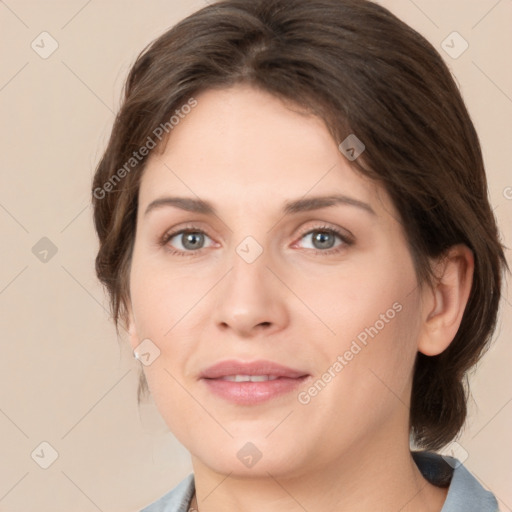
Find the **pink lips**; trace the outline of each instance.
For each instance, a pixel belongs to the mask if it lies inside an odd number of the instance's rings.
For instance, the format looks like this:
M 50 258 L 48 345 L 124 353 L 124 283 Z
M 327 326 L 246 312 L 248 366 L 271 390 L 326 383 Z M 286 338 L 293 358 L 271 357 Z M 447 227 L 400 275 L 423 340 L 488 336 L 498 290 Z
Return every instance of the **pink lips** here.
M 263 402 L 292 391 L 296 388 L 309 376 L 306 372 L 290 368 L 270 361 L 260 360 L 246 363 L 234 360 L 226 360 L 209 367 L 200 374 L 201 381 L 205 383 L 211 392 L 233 403 L 249 405 Z M 269 376 L 272 380 L 236 382 L 225 378 L 236 376 Z

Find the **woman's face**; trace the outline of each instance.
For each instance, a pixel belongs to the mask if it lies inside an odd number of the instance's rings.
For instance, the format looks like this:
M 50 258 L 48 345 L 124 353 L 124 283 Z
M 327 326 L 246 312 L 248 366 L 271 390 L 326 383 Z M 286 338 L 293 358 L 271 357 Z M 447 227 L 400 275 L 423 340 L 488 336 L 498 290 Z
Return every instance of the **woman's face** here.
M 197 106 L 174 127 L 163 155 L 150 154 L 140 187 L 136 235 L 130 279 L 131 301 L 131 344 L 139 353 L 153 398 L 169 428 L 195 458 L 215 471 L 243 475 L 290 475 L 374 452 L 378 448 L 394 449 L 393 443 L 408 443 L 408 408 L 413 367 L 421 325 L 421 298 L 412 260 L 398 215 L 384 189 L 353 171 L 348 160 L 340 151 L 322 121 L 287 109 L 276 97 L 239 84 L 228 90 L 211 90 L 197 96 Z M 247 368 L 221 367 L 217 375 L 206 371 L 224 361 L 243 363 L 264 362 Z M 259 382 L 237 382 L 227 375 L 260 375 Z M 269 366 L 264 361 L 287 367 L 292 373 Z M 313 200 L 338 195 L 339 201 Z M 261 374 L 274 377 L 265 382 Z

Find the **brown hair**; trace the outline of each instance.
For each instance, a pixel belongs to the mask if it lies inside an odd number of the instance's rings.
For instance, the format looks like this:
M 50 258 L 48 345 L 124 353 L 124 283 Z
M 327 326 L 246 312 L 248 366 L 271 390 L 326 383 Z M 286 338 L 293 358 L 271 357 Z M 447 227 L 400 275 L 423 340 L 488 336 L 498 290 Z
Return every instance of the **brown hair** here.
M 148 45 L 138 57 L 127 78 L 122 105 L 115 121 L 108 146 L 98 165 L 93 182 L 94 221 L 100 242 L 95 271 L 110 293 L 112 313 L 118 330 L 119 319 L 126 324 L 130 264 L 135 235 L 138 190 L 147 157 L 130 160 L 137 151 L 155 137 L 157 127 L 165 126 L 166 136 L 173 133 L 169 118 L 194 96 L 207 89 L 228 87 L 237 83 L 248 83 L 322 118 L 337 144 L 353 133 L 366 145 L 365 153 L 352 163 L 355 169 L 381 183 L 390 195 L 401 217 L 420 283 L 432 283 L 429 259 L 441 256 L 450 246 L 463 243 L 474 252 L 475 268 L 472 289 L 459 330 L 450 346 L 438 356 L 417 355 L 410 408 L 411 435 L 419 447 L 438 449 L 457 436 L 466 418 L 466 374 L 486 350 L 495 327 L 501 291 L 502 272 L 507 266 L 489 199 L 479 140 L 454 80 L 438 52 L 420 35 L 381 6 L 365 0 L 224 0 L 195 12 Z M 147 386 L 142 373 L 138 401 Z M 156 151 L 165 146 L 165 137 L 160 137 Z

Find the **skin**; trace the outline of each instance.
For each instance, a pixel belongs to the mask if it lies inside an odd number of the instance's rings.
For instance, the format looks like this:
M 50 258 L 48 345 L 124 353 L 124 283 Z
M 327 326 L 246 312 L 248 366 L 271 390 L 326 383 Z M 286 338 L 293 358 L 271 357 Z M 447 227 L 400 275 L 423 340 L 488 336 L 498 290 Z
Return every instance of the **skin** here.
M 209 90 L 197 96 L 198 105 L 174 128 L 163 153 L 152 152 L 141 182 L 135 244 L 130 276 L 129 333 L 133 350 L 147 337 L 160 349 L 160 356 L 144 369 L 154 401 L 171 431 L 191 453 L 199 511 L 393 511 L 440 511 L 447 492 L 426 482 L 414 463 L 409 452 L 408 409 L 415 356 L 418 350 L 430 356 L 446 349 L 457 331 L 470 290 L 473 267 L 471 252 L 465 246 L 454 246 L 443 261 L 433 262 L 438 278 L 434 286 L 419 286 L 398 213 L 382 187 L 354 172 L 321 120 L 288 108 L 278 98 L 245 85 L 237 85 L 228 90 Z M 199 372 L 217 361 L 234 358 L 241 360 L 268 359 L 312 375 L 299 390 L 257 405 L 235 405 L 212 394 L 199 378 Z M 402 308 L 307 405 L 298 402 L 297 394 L 319 379 L 365 328 L 373 325 L 397 302 Z M 367 204 L 372 210 L 346 204 L 282 216 L 284 201 L 339 193 Z M 218 215 L 190 212 L 168 205 L 145 212 L 150 203 L 165 196 L 197 197 L 212 202 Z M 352 245 L 331 234 L 334 253 L 327 254 L 310 232 L 323 231 L 325 226 L 353 234 Z M 161 246 L 160 238 L 190 226 L 207 234 L 197 249 L 186 249 L 184 237 L 178 234 Z M 253 263 L 246 262 L 235 250 L 247 236 L 253 237 L 264 251 Z M 247 442 L 253 443 L 263 455 L 256 464 L 248 469 L 236 455 Z M 172 248 L 186 255 L 171 254 Z

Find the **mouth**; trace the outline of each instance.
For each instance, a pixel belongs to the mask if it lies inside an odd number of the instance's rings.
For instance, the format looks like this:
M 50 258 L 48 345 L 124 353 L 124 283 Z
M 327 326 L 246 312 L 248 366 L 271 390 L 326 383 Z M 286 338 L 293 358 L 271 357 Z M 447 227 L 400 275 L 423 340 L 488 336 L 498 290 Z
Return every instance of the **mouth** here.
M 208 368 L 201 373 L 200 379 L 211 393 L 229 402 L 239 405 L 252 405 L 261 403 L 292 392 L 304 382 L 310 375 L 304 371 L 287 367 L 270 361 L 263 361 L 243 362 L 231 360 L 221 362 Z
M 263 375 L 232 375 L 228 376 L 221 377 L 218 379 L 234 382 L 261 382 L 271 380 L 275 380 L 282 377 L 281 376 Z

